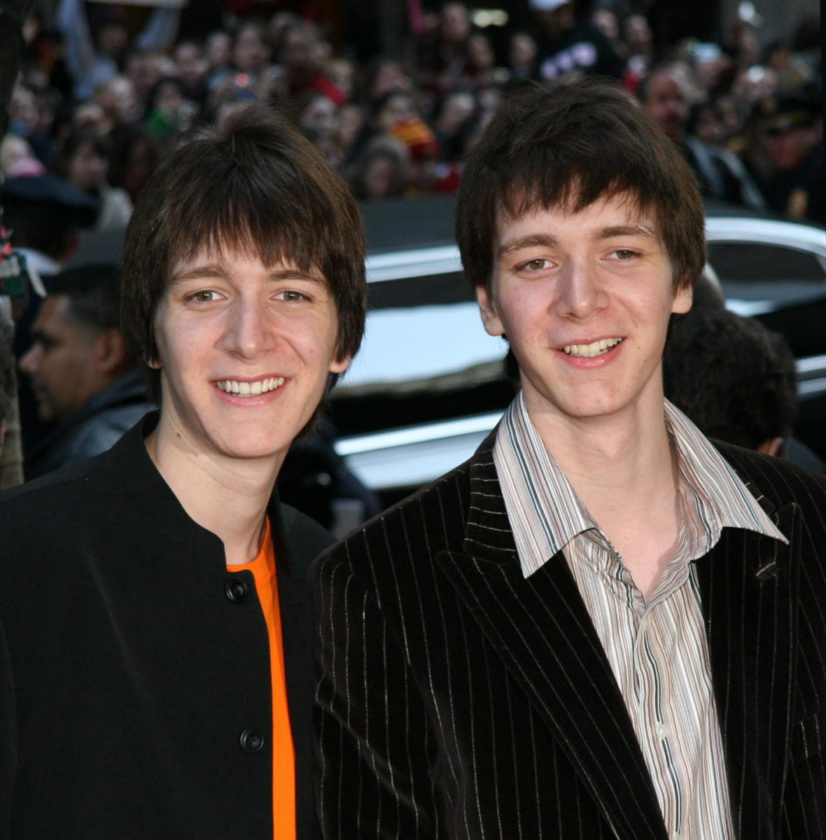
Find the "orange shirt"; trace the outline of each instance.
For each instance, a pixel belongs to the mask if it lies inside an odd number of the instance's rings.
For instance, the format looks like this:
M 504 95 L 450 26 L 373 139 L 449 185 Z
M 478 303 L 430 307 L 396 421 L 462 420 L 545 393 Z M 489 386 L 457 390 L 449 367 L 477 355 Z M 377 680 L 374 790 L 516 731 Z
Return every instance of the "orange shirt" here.
M 227 566 L 228 570 L 234 572 L 247 570 L 253 573 L 256 589 L 268 630 L 270 654 L 273 726 L 273 812 L 274 840 L 295 840 L 295 786 L 294 753 L 288 710 L 280 615 L 274 554 L 269 519 L 267 519 L 265 533 L 260 552 L 252 562 L 242 565 Z

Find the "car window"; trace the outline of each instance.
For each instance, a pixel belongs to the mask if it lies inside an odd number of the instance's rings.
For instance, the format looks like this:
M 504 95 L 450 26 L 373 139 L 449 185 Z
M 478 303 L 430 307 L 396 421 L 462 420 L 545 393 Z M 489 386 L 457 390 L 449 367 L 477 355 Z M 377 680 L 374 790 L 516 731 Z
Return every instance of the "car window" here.
M 767 282 L 788 280 L 809 281 L 826 281 L 826 270 L 816 255 L 793 248 L 772 244 L 764 244 L 748 242 L 710 242 L 709 247 L 709 261 L 723 281 L 740 281 Z

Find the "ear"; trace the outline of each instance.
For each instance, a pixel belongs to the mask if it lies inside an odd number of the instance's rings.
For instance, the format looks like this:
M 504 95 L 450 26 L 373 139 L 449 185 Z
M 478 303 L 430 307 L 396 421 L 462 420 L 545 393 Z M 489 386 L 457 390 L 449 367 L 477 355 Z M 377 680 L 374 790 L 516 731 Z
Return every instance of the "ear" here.
M 484 327 L 487 333 L 492 336 L 500 336 L 504 334 L 505 330 L 496 308 L 492 293 L 487 286 L 479 285 L 475 290 L 480 312 Z
M 332 359 L 328 367 L 329 373 L 336 374 L 342 374 L 349 366 L 352 360 L 352 355 L 348 354 L 341 359 Z
M 677 289 L 672 305 L 671 314 L 683 314 L 687 312 L 691 309 L 693 301 L 693 286 L 690 284 L 683 284 Z
M 767 455 L 774 456 L 778 456 L 784 441 L 783 437 L 775 437 L 762 442 L 757 448 L 757 452 Z
M 99 371 L 108 374 L 117 374 L 120 369 L 124 367 L 129 357 L 125 341 L 119 330 L 111 328 L 101 332 L 95 340 L 95 361 Z

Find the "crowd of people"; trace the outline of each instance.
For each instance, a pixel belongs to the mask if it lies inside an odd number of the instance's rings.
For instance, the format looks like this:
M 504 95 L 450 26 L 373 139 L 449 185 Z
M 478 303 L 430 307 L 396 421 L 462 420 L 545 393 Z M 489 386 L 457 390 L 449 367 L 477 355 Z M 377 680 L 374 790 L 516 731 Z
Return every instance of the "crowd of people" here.
M 306 840 L 533 838 L 746 838 L 820 840 L 826 820 L 826 667 L 826 478 L 784 458 L 794 418 L 794 360 L 769 332 L 728 312 L 706 261 L 704 195 L 816 220 L 821 185 L 801 178 L 821 144 L 813 57 L 796 48 L 783 68 L 745 57 L 758 20 L 741 27 L 737 49 L 688 44 L 667 55 L 620 50 L 631 18 L 603 7 L 583 18 L 560 0 L 530 0 L 538 23 L 503 67 L 462 4 L 447 3 L 418 39 L 416 69 L 381 57 L 365 72 L 315 26 L 289 14 L 244 21 L 201 42 L 180 38 L 175 9 L 152 11 L 136 41 L 118 10 L 62 1 L 63 51 L 46 63 L 48 36 L 31 22 L 29 55 L 10 115 L 0 239 L 0 446 L 44 423 L 39 477 L 3 493 L 0 514 L 0 838 L 198 838 Z M 291 447 L 319 421 L 327 394 L 358 353 L 367 316 L 366 240 L 355 196 L 365 200 L 454 189 L 459 254 L 486 333 L 505 340 L 518 391 L 498 425 L 464 464 L 335 541 L 331 532 L 283 501 L 280 483 Z M 80 224 L 109 224 L 129 216 L 121 264 L 67 268 Z M 99 456 L 59 468 L 44 455 L 90 454 L 86 430 L 107 434 L 144 411 L 147 395 L 156 406 Z M 732 92 L 749 74 L 774 81 L 742 99 Z M 700 134 L 729 108 L 736 117 L 723 135 Z M 32 392 L 14 397 L 14 355 Z M 509 85 L 572 76 L 507 96 Z M 593 71 L 623 80 L 573 79 Z
M 708 196 L 794 218 L 826 221 L 820 179 L 823 167 L 820 95 L 820 36 L 817 16 L 799 20 L 788 38 L 769 38 L 756 14 L 742 14 L 717 43 L 689 39 L 657 48 L 645 11 L 622 0 L 598 0 L 587 7 L 558 0 L 528 0 L 524 16 L 513 15 L 503 26 L 478 26 L 471 7 L 455 0 L 412 14 L 393 54 L 378 54 L 366 59 L 317 20 L 293 11 L 275 11 L 268 17 L 225 14 L 226 25 L 196 39 L 181 22 L 181 10 L 160 7 L 139 19 L 116 6 L 61 0 L 51 16 L 34 11 L 26 23 L 27 52 L 11 105 L 11 127 L 0 148 L 0 166 L 7 178 L 52 172 L 98 200 L 97 228 L 124 228 L 140 189 L 159 162 L 203 124 L 218 123 L 252 101 L 263 102 L 287 115 L 345 178 L 360 201 L 456 191 L 466 154 L 510 90 L 528 81 L 596 74 L 617 77 L 685 151 Z

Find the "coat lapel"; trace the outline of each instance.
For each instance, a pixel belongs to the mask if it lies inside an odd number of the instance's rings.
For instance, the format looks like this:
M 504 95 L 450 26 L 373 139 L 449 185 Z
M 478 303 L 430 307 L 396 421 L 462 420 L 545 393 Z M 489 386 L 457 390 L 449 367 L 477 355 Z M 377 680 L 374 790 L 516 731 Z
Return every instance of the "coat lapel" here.
M 771 827 L 779 824 L 781 799 L 791 738 L 791 694 L 795 679 L 794 673 L 798 580 L 794 570 L 800 569 L 793 556 L 799 549 L 800 512 L 797 505 L 789 505 L 775 512 L 760 494 L 756 494 L 790 544 L 740 529 L 724 529 L 721 539 L 708 555 L 697 562 L 699 583 L 709 643 L 710 664 L 726 761 L 735 831 L 739 838 L 768 836 Z
M 479 450 L 471 465 L 469 518 L 463 552 L 443 552 L 436 556 L 443 570 L 512 675 L 542 715 L 556 741 L 588 786 L 616 836 L 625 840 L 667 837 L 655 794 L 625 706 L 607 660 L 574 581 L 561 554 L 553 558 L 527 580 L 520 569 L 492 457 L 492 438 Z

